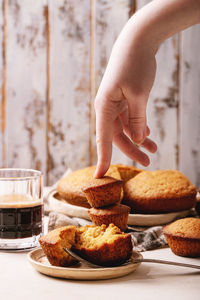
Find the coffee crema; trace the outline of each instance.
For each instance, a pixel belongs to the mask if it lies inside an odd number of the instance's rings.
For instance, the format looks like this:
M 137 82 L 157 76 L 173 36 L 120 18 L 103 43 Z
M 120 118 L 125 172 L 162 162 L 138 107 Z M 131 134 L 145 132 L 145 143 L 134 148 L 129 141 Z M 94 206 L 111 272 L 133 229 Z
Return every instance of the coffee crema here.
M 25 238 L 39 235 L 42 231 L 42 216 L 43 206 L 41 201 L 37 200 L 26 195 L 12 194 L 14 195 L 0 195 L 0 239 L 12 239 Z

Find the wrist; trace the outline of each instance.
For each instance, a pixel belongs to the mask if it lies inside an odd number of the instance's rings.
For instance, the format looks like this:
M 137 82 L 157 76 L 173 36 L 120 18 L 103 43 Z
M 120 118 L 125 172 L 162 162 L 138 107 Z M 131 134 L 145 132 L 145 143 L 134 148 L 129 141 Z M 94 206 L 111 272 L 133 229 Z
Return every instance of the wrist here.
M 162 42 L 171 36 L 193 25 L 200 23 L 200 0 L 155 0 L 144 6 L 144 7 L 136 12 L 136 14 L 131 17 L 123 29 L 116 43 L 117 44 L 125 45 L 130 48 L 137 46 L 141 48 L 147 48 L 155 53 L 159 47 Z

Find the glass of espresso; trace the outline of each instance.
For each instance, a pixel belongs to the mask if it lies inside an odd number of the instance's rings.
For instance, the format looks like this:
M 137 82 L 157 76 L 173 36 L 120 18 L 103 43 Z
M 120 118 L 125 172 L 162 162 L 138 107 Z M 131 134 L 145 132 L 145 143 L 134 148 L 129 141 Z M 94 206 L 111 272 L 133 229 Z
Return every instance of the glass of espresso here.
M 0 169 L 0 249 L 9 250 L 19 250 L 32 248 L 38 246 L 38 241 L 43 232 L 43 200 L 42 195 L 43 185 L 42 180 L 43 180 L 41 172 L 39 171 L 28 169 Z

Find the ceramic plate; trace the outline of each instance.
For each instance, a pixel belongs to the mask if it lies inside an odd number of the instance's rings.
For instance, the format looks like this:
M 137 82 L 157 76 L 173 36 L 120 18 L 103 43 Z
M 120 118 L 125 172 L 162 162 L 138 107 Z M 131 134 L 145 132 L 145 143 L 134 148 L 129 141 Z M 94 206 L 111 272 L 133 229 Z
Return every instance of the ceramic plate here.
M 186 211 L 177 212 L 162 214 L 142 215 L 144 214 L 129 214 L 128 223 L 128 225 L 139 226 L 152 226 L 163 225 L 171 222 L 178 218 L 182 218 L 185 217 L 191 213 L 191 210 L 184 210 Z M 49 195 L 48 199 L 49 199 L 50 206 L 51 210 L 67 215 L 71 217 L 76 217 L 83 218 L 87 220 L 91 220 L 88 213 L 88 209 L 83 207 L 72 205 L 68 203 L 64 200 L 58 200 L 56 191 L 52 191 Z
M 126 264 L 120 266 L 114 267 L 91 268 L 81 263 L 75 266 L 71 267 L 62 267 L 52 266 L 48 261 L 42 249 L 38 248 L 28 253 L 28 260 L 37 271 L 44 274 L 49 276 L 69 279 L 84 280 L 91 280 L 108 279 L 120 277 L 124 276 L 136 270 L 140 263 L 134 263 L 133 260 L 135 258 L 142 258 L 142 255 L 136 252 L 133 252 L 132 256 Z
M 177 212 L 162 214 L 146 215 L 138 214 L 129 214 L 128 221 L 128 225 L 143 226 L 151 226 L 164 225 L 173 221 L 179 218 L 182 218 L 188 216 L 191 212 L 191 210 L 186 210 L 184 211 Z
M 64 214 L 70 217 L 74 217 L 83 218 L 89 220 L 90 220 L 89 214 L 88 213 L 88 209 L 80 206 L 73 205 L 69 203 L 65 200 L 59 199 L 57 199 L 58 195 L 56 191 L 55 190 L 49 193 L 51 194 L 48 195 L 48 199 L 50 207 L 51 210 Z

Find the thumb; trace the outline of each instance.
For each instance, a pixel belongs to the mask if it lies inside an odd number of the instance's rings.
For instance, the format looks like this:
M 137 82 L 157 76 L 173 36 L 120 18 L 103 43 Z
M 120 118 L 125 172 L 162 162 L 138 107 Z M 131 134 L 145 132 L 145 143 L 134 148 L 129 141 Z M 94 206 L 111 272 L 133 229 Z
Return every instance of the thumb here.
M 141 144 L 143 142 L 147 135 L 146 116 L 146 102 L 147 104 L 145 97 L 141 97 L 136 96 L 135 98 L 130 101 L 128 101 L 129 113 L 129 125 L 130 135 L 133 142 L 137 144 Z

